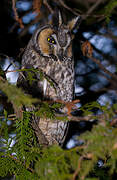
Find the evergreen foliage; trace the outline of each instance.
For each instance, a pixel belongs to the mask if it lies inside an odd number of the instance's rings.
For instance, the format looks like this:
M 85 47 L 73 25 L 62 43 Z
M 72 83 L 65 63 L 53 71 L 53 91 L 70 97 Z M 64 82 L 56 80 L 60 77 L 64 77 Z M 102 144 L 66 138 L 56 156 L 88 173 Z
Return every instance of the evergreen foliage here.
M 13 103 L 16 107 L 18 107 L 22 105 L 27 105 L 27 106 L 32 104 L 33 103 L 38 102 L 36 101 L 38 100 L 34 99 L 28 95 L 25 95 L 23 91 L 19 88 L 16 87 L 16 86 L 9 83 L 7 81 L 3 82 L 1 80 L 0 84 L 0 88 L 5 94 L 8 98 L 8 101 Z
M 108 24 L 110 22 L 110 18 L 112 14 L 112 10 L 113 11 L 116 6 L 117 8 L 117 1 L 116 0 L 113 0 L 109 1 L 107 5 L 105 6 L 105 10 L 106 20 Z
M 87 116 L 93 114 L 93 109 L 98 108 L 104 116 L 102 116 L 102 120 L 100 122 L 93 126 L 92 130 L 84 133 L 79 137 L 83 141 L 82 145 L 69 150 L 62 149 L 58 146 L 54 145 L 46 148 L 42 147 L 37 144 L 35 135 L 31 125 L 31 116 L 33 112 L 37 116 L 46 117 L 52 119 L 52 120 L 56 119 L 55 110 L 61 107 L 61 104 L 57 103 L 48 104 L 47 102 L 41 102 L 37 110 L 31 112 L 23 111 L 21 117 L 15 120 L 14 124 L 15 128 L 9 133 L 8 116 L 6 109 L 3 113 L 5 118 L 0 119 L 0 133 L 1 137 L 0 154 L 0 176 L 4 177 L 8 175 L 14 175 L 15 179 L 22 180 L 38 179 L 51 180 L 58 179 L 56 180 L 79 179 L 86 179 L 84 180 L 93 179 L 104 179 L 104 177 L 111 177 L 117 173 L 117 141 L 116 143 L 117 135 L 117 129 L 111 126 L 110 122 L 111 122 L 115 114 L 115 111 L 117 107 L 117 104 L 115 104 L 110 108 L 108 104 L 104 106 L 100 106 L 97 102 L 93 102 L 82 107 L 81 110 L 84 111 L 84 115 Z M 20 89 L 15 86 L 8 83 L 7 81 L 4 82 L 0 81 L 0 87 L 7 97 L 9 101 L 13 102 L 18 108 L 22 105 L 30 105 L 36 101 L 24 93 Z M 103 162 L 102 163 L 101 167 L 99 167 L 99 161 Z M 96 119 L 95 114 L 92 118 Z M 60 120 L 67 120 L 64 118 Z

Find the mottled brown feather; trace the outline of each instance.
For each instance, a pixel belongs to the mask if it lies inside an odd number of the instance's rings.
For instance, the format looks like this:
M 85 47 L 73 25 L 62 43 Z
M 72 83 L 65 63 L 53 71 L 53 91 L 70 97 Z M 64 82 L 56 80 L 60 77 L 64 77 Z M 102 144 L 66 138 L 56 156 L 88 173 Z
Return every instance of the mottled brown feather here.
M 38 39 L 38 43 L 40 48 L 40 50 L 45 56 L 45 54 L 49 56 L 50 52 L 51 54 L 51 49 L 47 41 L 47 37 L 48 37 L 53 33 L 53 29 L 49 28 L 45 29 L 44 30 L 40 32 Z

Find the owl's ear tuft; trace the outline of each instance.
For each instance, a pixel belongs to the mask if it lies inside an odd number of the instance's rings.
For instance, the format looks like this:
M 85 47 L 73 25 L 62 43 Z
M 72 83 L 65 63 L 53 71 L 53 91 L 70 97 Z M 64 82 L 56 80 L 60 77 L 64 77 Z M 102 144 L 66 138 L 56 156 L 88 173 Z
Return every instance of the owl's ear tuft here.
M 72 31 L 76 28 L 78 28 L 76 27 L 80 24 L 81 20 L 81 18 L 82 17 L 78 16 L 77 17 L 68 22 L 67 27 L 68 27 L 70 31 Z
M 57 28 L 60 27 L 62 25 L 63 21 L 62 20 L 62 16 L 60 10 L 56 9 L 55 13 L 53 15 L 52 20 L 52 24 L 55 28 L 59 29 Z
M 60 11 L 58 12 L 59 16 L 59 26 L 61 26 L 63 22 L 62 20 L 62 16 Z

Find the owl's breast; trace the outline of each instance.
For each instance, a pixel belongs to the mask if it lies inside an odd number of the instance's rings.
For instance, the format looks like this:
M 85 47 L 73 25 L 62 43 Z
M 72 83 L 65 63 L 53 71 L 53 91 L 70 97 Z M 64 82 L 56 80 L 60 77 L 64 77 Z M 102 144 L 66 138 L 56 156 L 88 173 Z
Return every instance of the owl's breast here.
M 57 63 L 57 62 L 52 65 L 47 65 L 46 69 L 46 73 L 50 78 L 52 81 L 54 85 L 54 89 L 48 82 L 47 88 L 48 96 L 53 99 L 59 99 L 65 101 L 71 101 L 73 100 L 74 92 L 74 64 L 70 62 L 68 63 L 63 64 L 61 63 Z

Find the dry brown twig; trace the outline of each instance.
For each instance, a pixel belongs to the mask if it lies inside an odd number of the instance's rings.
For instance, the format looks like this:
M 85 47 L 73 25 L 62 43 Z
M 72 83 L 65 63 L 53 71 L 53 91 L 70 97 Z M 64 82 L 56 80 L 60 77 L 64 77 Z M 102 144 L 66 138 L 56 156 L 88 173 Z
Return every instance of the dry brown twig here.
M 16 3 L 15 0 L 12 0 L 12 7 L 14 12 L 15 20 L 19 23 L 20 27 L 20 28 L 24 28 L 24 26 L 22 22 L 22 20 L 23 19 L 19 18 L 16 7 Z
M 51 14 L 55 13 L 54 12 L 53 10 L 47 1 L 48 0 L 43 0 L 43 4 L 47 7 Z
M 87 41 L 82 44 L 82 49 L 83 55 L 89 58 L 98 65 L 101 70 L 102 70 L 107 74 L 114 80 L 117 81 L 117 75 L 116 75 L 112 73 L 108 70 L 101 64 L 100 60 L 97 59 L 92 56 L 93 52 L 93 49 L 90 43 L 90 42 Z
M 26 28 L 22 29 L 19 35 L 19 39 L 20 38 L 24 36 L 25 36 L 25 35 L 29 29 L 30 26 L 35 24 L 39 22 L 39 19 L 40 21 L 43 17 L 42 14 L 39 13 L 35 18 L 32 22 L 31 20 L 31 23 L 24 27 Z
M 99 1 L 96 1 L 86 13 L 87 14 L 83 16 L 83 19 L 85 19 L 98 7 L 102 2 L 102 0 L 97 0 Z
M 84 157 L 82 156 L 81 156 L 78 161 L 78 165 L 77 168 L 73 174 L 73 176 L 71 180 L 75 180 L 78 175 L 79 172 L 81 167 L 81 161 L 82 161 Z
M 112 73 L 108 70 L 101 64 L 100 60 L 97 59 L 89 56 L 86 56 L 89 58 L 98 65 L 101 70 L 102 70 L 107 74 L 114 80 L 117 81 L 117 75 L 116 75 Z
M 94 155 L 91 153 L 86 153 L 88 154 L 84 155 L 79 158 L 77 167 L 74 173 L 73 172 L 73 176 L 71 180 L 76 180 L 76 179 L 81 168 L 81 163 L 84 158 L 85 160 L 85 158 L 90 160 L 91 158 L 92 160 Z M 85 177 L 83 176 L 82 175 L 81 179 L 84 180 Z M 85 149 L 88 147 L 86 146 L 83 148 Z
M 94 3 L 85 14 L 81 14 L 80 10 L 69 8 L 71 7 L 67 6 L 63 0 L 58 0 L 61 6 L 62 6 L 66 9 L 73 13 L 74 15 L 79 16 L 79 14 L 82 18 L 82 20 L 84 20 L 89 16 L 97 17 L 100 18 L 101 16 L 101 19 L 106 17 L 104 16 L 106 15 L 98 15 L 92 14 L 97 7 L 102 3 L 102 0 L 99 0 L 95 2 Z M 78 13 L 79 10 L 80 13 Z
M 8 56 L 4 54 L 0 53 L 0 56 L 2 56 L 8 59 L 10 62 L 9 66 L 8 66 L 4 72 L 6 74 L 10 72 L 18 72 L 18 68 L 19 68 L 14 62 L 11 57 Z M 11 65 L 13 65 L 15 69 L 16 67 L 17 69 L 9 71 L 10 70 L 8 70 Z M 19 73 L 25 78 L 22 72 L 20 71 Z
M 73 14 L 79 16 L 77 15 L 81 15 L 75 11 L 65 4 L 63 0 L 58 0 L 61 5 L 68 10 L 73 13 Z
M 9 66 L 13 65 L 14 67 L 18 68 L 18 66 L 14 63 L 13 58 L 10 57 L 5 54 L 1 53 L 0 52 L 0 57 L 2 60 L 1 56 L 5 57 L 4 58 L 9 60 L 10 61 L 10 65 Z M 4 71 L 7 72 L 8 66 L 7 69 Z
M 40 13 L 40 9 L 42 5 L 42 0 L 33 0 L 33 7 L 34 13 L 35 11 L 38 15 Z

